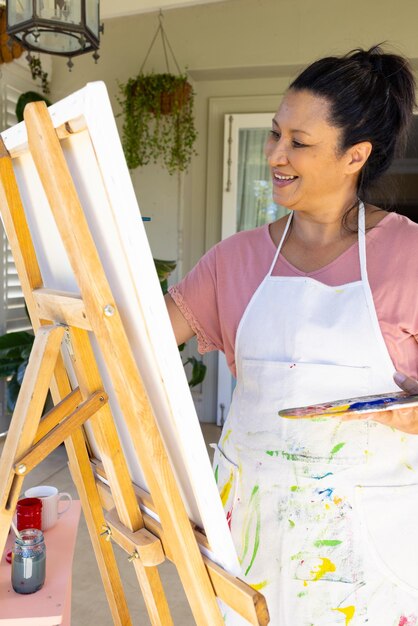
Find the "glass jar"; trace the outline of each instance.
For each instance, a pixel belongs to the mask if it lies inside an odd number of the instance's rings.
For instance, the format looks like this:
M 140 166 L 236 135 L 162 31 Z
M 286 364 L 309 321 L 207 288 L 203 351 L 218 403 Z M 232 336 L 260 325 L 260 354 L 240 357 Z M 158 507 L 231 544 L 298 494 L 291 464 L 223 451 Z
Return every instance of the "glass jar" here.
M 42 531 L 33 528 L 20 531 L 20 538 L 16 537 L 12 553 L 12 587 L 17 593 L 24 594 L 31 594 L 41 589 L 45 581 L 46 548 Z

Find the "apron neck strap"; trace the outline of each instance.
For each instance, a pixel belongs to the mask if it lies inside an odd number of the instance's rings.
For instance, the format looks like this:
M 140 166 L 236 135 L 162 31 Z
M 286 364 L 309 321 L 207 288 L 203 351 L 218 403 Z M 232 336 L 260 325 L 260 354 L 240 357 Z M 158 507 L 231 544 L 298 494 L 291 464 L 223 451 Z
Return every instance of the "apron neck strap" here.
M 363 201 L 359 199 L 358 224 L 358 237 L 359 255 L 361 275 L 361 279 L 368 282 L 366 258 L 366 245 L 365 214 L 365 207 Z M 293 210 L 289 215 L 286 226 L 278 246 L 269 270 L 267 276 L 271 275 L 275 266 L 282 247 L 289 229 L 293 216 Z
M 359 257 L 360 263 L 361 277 L 362 281 L 368 281 L 367 271 L 366 256 L 366 239 L 365 216 L 365 207 L 363 201 L 359 199 L 358 224 L 358 237 Z
M 270 276 L 275 266 L 282 247 L 289 229 L 293 216 L 293 210 L 289 215 L 284 232 L 278 245 L 271 265 L 269 270 L 267 276 Z

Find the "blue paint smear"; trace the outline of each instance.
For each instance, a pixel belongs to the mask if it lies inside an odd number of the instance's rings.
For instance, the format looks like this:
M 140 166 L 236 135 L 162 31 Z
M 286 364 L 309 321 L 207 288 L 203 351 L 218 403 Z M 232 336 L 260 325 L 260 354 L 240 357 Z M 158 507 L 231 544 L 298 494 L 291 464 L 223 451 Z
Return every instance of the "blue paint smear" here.
M 371 400 L 362 402 L 357 402 L 350 405 L 350 410 L 362 410 L 371 408 L 375 408 L 392 402 L 399 402 L 399 397 L 387 397 L 383 398 L 379 398 L 375 400 Z
M 328 476 L 333 475 L 333 473 L 331 472 L 327 472 L 327 473 L 321 476 L 312 476 L 310 477 L 316 480 L 320 480 Z
M 318 491 L 319 496 L 320 495 L 325 494 L 325 495 L 327 498 L 331 498 L 332 494 L 333 494 L 334 488 L 328 488 L 321 491 Z

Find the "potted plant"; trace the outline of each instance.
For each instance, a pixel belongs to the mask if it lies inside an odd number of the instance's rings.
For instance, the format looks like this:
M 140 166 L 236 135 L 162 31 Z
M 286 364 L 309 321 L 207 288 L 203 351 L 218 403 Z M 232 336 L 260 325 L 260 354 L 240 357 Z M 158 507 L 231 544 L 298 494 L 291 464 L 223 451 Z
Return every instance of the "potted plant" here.
M 19 331 L 3 334 L 0 338 L 0 378 L 7 378 L 7 389 L 6 393 L 7 401 L 7 409 L 11 412 L 13 412 L 26 368 L 34 339 L 34 334 L 24 331 Z
M 131 169 L 161 160 L 170 173 L 187 170 L 192 157 L 195 153 L 194 146 L 197 135 L 194 124 L 193 110 L 194 92 L 185 74 L 174 75 L 169 73 L 158 74 L 152 73 L 148 74 L 140 73 L 137 77 L 129 79 L 126 83 L 119 85 L 120 93 L 119 101 L 124 119 L 122 131 L 122 142 L 128 166 Z

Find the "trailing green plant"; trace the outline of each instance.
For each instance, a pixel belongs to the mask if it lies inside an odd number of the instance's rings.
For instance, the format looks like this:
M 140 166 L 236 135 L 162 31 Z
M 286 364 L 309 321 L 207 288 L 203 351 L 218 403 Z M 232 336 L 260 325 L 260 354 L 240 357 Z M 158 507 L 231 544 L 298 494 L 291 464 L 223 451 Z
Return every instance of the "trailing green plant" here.
M 153 73 L 147 74 L 140 73 L 137 77 L 129 79 L 125 84 L 119 84 L 120 94 L 118 101 L 122 108 L 122 114 L 124 118 L 122 132 L 122 144 L 129 169 L 155 162 L 161 161 L 170 174 L 187 169 L 195 152 L 194 145 L 197 137 L 193 114 L 194 92 L 185 74 L 174 75 L 169 73 L 157 74 Z
M 5 334 L 0 337 L 0 378 L 7 378 L 7 389 L 6 393 L 7 401 L 7 407 L 10 412 L 14 410 L 24 375 L 28 362 L 34 339 L 34 334 L 24 331 L 18 331 Z
M 191 388 L 196 386 L 202 383 L 206 375 L 207 367 L 202 360 L 193 356 L 182 362 L 184 366 L 191 365 L 191 374 L 188 383 Z M 176 268 L 176 261 L 169 261 L 158 259 L 154 259 L 154 261 L 163 294 L 167 294 L 168 284 L 168 278 L 171 273 Z M 186 344 L 184 343 L 178 346 L 181 353 L 184 349 Z
M 50 92 L 50 87 L 48 79 L 48 73 L 43 70 L 41 60 L 39 56 L 35 56 L 30 53 L 28 53 L 26 57 L 31 73 L 32 79 L 35 80 L 40 79 L 42 92 L 43 94 L 48 95 Z

